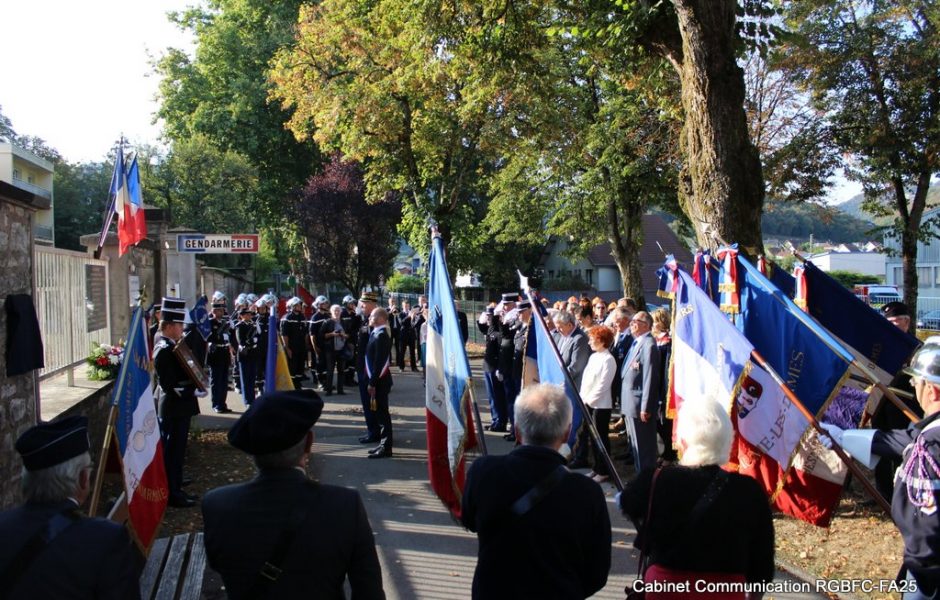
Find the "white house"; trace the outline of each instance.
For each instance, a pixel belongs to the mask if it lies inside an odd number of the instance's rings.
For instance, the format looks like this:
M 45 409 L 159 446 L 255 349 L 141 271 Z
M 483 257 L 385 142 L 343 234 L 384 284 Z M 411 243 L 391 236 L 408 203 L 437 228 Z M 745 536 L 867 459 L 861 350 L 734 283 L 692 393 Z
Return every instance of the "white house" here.
M 886 254 L 875 252 L 851 251 L 846 252 L 838 251 L 828 251 L 806 257 L 821 270 L 827 272 L 838 270 L 855 272 L 884 278 L 886 271 Z
M 47 202 L 48 206 L 37 211 L 35 215 L 33 228 L 34 239 L 37 244 L 54 245 L 54 226 L 53 183 L 54 167 L 52 163 L 0 138 L 0 180 L 10 184 Z

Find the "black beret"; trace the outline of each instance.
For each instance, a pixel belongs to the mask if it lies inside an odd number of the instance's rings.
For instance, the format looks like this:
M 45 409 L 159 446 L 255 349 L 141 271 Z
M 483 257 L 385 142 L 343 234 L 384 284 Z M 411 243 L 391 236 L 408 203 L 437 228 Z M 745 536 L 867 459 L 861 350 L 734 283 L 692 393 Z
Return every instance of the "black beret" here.
M 323 409 L 323 402 L 313 390 L 291 390 L 266 393 L 255 400 L 250 407 L 236 422 L 229 431 L 228 438 L 231 445 L 249 454 L 256 455 L 270 454 L 288 449 L 300 442 L 318 419 Z
M 19 436 L 14 446 L 21 456 L 25 468 L 30 471 L 45 469 L 62 463 L 85 453 L 89 448 L 87 418 L 83 416 L 73 416 L 46 423 L 41 423 L 29 429 Z
M 907 306 L 903 302 L 897 301 L 892 301 L 883 305 L 880 310 L 885 317 L 891 317 L 910 316 L 910 312 Z

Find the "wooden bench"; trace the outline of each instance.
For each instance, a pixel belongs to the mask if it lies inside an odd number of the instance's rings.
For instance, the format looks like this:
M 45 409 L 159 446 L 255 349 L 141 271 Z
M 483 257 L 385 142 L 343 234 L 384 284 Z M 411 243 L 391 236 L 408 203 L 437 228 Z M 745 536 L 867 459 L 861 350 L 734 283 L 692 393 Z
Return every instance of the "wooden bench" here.
M 160 538 L 154 542 L 140 580 L 141 598 L 145 600 L 200 600 L 206 563 L 206 558 L 202 532 L 181 534 L 168 538 Z

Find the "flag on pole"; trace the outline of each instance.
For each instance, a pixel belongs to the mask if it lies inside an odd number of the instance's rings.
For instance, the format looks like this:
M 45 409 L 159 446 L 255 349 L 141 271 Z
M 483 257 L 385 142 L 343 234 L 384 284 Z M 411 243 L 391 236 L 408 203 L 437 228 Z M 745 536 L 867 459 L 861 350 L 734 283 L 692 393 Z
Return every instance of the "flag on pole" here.
M 163 458 L 163 453 L 151 378 L 151 361 L 148 345 L 148 333 L 145 326 L 142 307 L 134 310 L 125 353 L 112 400 L 117 412 L 114 431 L 118 442 L 128 507 L 130 525 L 142 548 L 149 549 L 164 515 L 168 497 L 168 488 Z
M 820 324 L 802 310 L 754 266 L 739 255 L 736 262 L 740 285 L 740 315 L 737 320 L 738 326 L 755 348 L 782 378 L 809 412 L 821 420 L 827 407 L 849 381 L 854 356 Z M 807 430 L 793 457 L 791 470 L 786 470 L 763 459 L 763 455 L 745 440 L 738 447 L 738 460 L 741 472 L 746 472 L 776 489 L 773 499 L 779 509 L 816 525 L 827 526 L 840 496 L 848 470 L 835 453 L 821 445 L 814 430 Z
M 315 298 L 304 286 L 298 283 L 296 287 L 296 296 L 302 300 L 304 308 L 303 307 L 305 318 L 309 320 L 312 316 L 314 311 L 313 306 Z
M 208 298 L 204 295 L 198 299 L 193 307 L 190 311 L 190 318 L 199 334 L 202 336 L 203 340 L 207 340 L 211 334 L 212 326 L 209 316 L 208 305 Z
M 561 361 L 561 357 L 554 340 L 548 330 L 541 311 L 532 311 L 528 334 L 530 338 L 534 336 L 536 346 L 535 357 L 538 369 L 538 382 L 555 384 L 563 387 L 568 398 L 572 405 L 572 425 L 567 443 L 573 453 L 576 447 L 577 435 L 583 420 L 579 390 L 575 389 L 564 365 Z M 530 301 L 534 305 L 535 301 L 530 291 L 526 290 Z
M 461 511 L 461 501 L 465 478 L 465 450 L 474 447 L 476 443 L 470 404 L 470 369 L 461 334 L 441 238 L 436 232 L 432 236 L 431 254 L 429 260 L 428 309 L 426 380 L 426 412 L 429 478 L 431 486 L 455 517 L 459 518 Z
M 294 390 L 295 386 L 291 377 L 285 352 L 278 334 L 278 311 L 273 307 L 269 317 L 268 334 L 268 350 L 266 358 L 264 386 L 264 392 Z
M 121 256 L 126 253 L 130 246 L 135 245 L 147 237 L 147 229 L 143 204 L 139 169 L 136 155 L 135 155 L 127 172 L 125 180 L 126 193 L 117 194 L 119 199 L 116 203 L 118 218 L 119 252 Z

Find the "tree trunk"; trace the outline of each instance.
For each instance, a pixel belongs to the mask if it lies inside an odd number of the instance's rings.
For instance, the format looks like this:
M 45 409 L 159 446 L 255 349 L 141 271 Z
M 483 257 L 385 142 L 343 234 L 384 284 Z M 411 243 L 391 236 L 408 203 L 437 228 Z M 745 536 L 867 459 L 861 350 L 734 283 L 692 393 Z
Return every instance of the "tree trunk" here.
M 679 182 L 679 202 L 692 222 L 700 245 L 712 249 L 724 242 L 740 244 L 742 251 L 751 255 L 762 253 L 761 219 L 764 191 L 760 157 L 749 137 L 744 109 L 745 89 L 743 72 L 736 61 L 737 34 L 735 30 L 737 0 L 673 0 L 682 41 L 681 53 L 674 48 L 667 56 L 680 74 L 685 121 L 680 143 L 685 159 Z
M 608 236 L 611 243 L 612 253 L 618 268 L 622 281 L 625 296 L 632 298 L 641 306 L 645 305 L 640 267 L 639 250 L 643 241 L 642 215 L 643 211 L 642 202 L 632 197 L 626 197 L 622 191 L 615 196 L 608 196 L 607 204 L 608 220 Z

